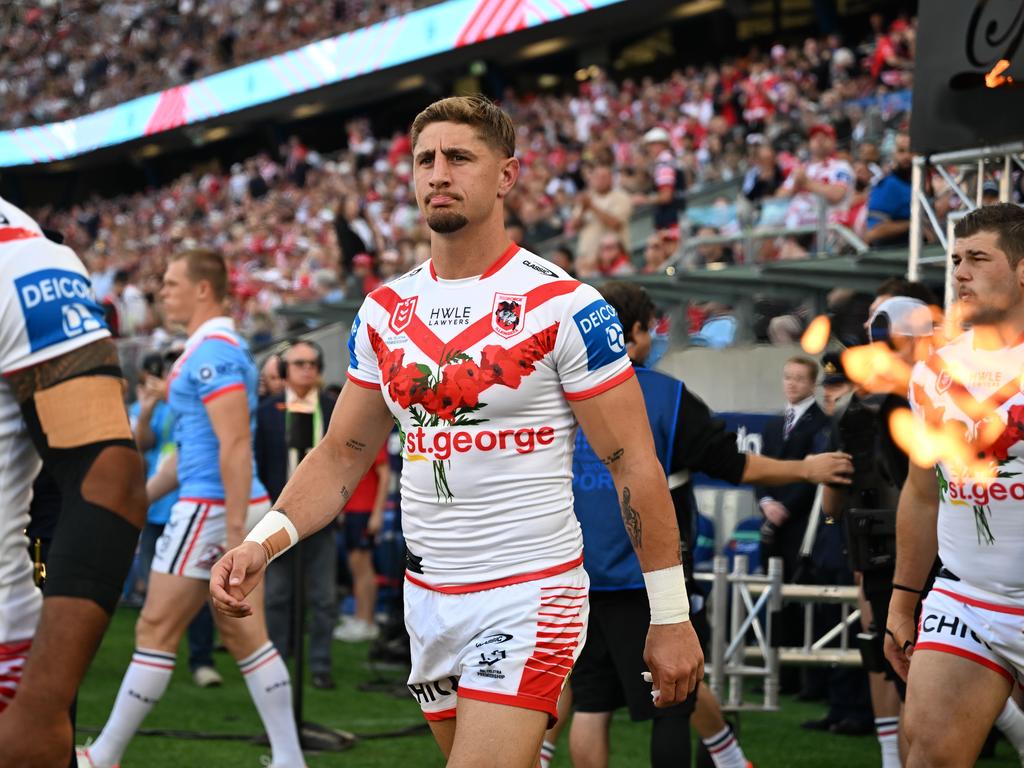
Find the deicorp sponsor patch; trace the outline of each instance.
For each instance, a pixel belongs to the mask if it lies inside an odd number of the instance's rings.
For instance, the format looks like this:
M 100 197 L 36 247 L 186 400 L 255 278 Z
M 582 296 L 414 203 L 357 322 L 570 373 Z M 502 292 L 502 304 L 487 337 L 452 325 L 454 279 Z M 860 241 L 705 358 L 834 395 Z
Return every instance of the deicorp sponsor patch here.
M 106 328 L 103 310 L 94 300 L 90 283 L 85 276 L 71 271 L 56 269 L 46 269 L 30 273 L 15 280 L 15 288 L 25 320 L 31 353 L 89 333 Z
M 586 346 L 588 361 L 588 370 L 592 371 L 614 362 L 625 355 L 625 338 L 621 324 L 614 309 L 604 299 L 598 299 L 578 312 L 573 317 Z

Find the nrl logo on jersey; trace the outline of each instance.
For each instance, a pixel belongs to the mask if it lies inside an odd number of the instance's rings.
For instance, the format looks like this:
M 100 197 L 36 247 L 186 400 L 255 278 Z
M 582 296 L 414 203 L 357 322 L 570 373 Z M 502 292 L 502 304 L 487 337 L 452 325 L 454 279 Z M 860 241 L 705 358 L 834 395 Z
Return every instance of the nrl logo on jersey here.
M 952 386 L 953 380 L 952 376 L 948 370 L 943 369 L 939 375 L 936 384 L 936 392 L 941 395 L 946 393 L 950 388 Z
M 412 296 L 397 303 L 392 311 L 389 321 L 389 328 L 396 334 L 402 334 L 409 324 L 414 316 L 418 296 Z
M 504 338 L 510 338 L 520 333 L 524 327 L 524 319 L 526 308 L 526 296 L 501 293 L 496 293 L 494 297 L 493 310 L 491 318 L 491 325 L 493 332 Z

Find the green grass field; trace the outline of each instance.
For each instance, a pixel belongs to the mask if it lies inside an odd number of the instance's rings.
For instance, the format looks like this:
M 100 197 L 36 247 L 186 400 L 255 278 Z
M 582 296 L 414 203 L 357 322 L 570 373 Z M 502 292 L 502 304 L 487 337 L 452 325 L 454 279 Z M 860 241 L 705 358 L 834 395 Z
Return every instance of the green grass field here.
M 309 768 L 400 766 L 413 764 L 422 768 L 443 766 L 443 760 L 428 733 L 390 738 L 366 738 L 422 724 L 417 704 L 409 697 L 359 691 L 357 685 L 376 679 L 365 663 L 366 645 L 335 644 L 335 675 L 340 687 L 334 692 L 321 692 L 306 686 L 306 720 L 350 731 L 363 738 L 346 752 L 308 756 Z M 801 730 L 798 723 L 823 716 L 823 706 L 786 699 L 779 713 L 745 713 L 740 722 L 742 744 L 748 756 L 760 768 L 789 768 L 829 766 L 867 767 L 880 765 L 875 737 L 840 737 Z M 187 671 L 187 651 L 183 650 L 168 693 L 143 725 L 148 729 L 194 731 L 222 734 L 255 734 L 262 730 L 234 661 L 226 653 L 217 657 L 218 668 L 226 680 L 224 687 L 204 690 L 194 686 Z M 121 764 L 126 768 L 187 768 L 207 766 L 257 766 L 269 749 L 238 741 L 218 740 L 193 740 L 137 735 Z M 131 655 L 133 628 L 138 612 L 121 609 L 117 614 L 81 691 L 79 702 L 79 744 L 105 721 Z M 611 766 L 646 766 L 648 725 L 631 723 L 620 714 L 613 723 Z M 1006 742 L 1000 742 L 995 759 L 979 762 L 987 768 L 1019 766 Z M 570 766 L 565 733 L 554 765 Z

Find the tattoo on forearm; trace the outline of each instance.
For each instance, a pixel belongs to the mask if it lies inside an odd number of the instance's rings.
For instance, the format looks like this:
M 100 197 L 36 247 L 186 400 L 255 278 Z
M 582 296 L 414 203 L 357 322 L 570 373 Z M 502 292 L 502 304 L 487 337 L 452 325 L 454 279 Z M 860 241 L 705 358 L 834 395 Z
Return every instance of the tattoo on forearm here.
M 631 492 L 628 486 L 623 488 L 621 506 L 621 513 L 624 524 L 634 549 L 638 550 L 642 548 L 642 527 L 640 518 L 635 508 L 631 507 Z
M 365 450 L 366 444 L 354 439 L 349 439 L 346 443 L 346 447 L 356 451 L 360 451 Z
M 609 456 L 601 460 L 602 464 L 606 466 L 610 466 L 621 458 L 625 450 L 621 448 L 614 452 Z
M 10 374 L 7 379 L 18 402 L 22 403 L 30 398 L 35 392 L 49 387 L 75 375 L 101 368 L 119 367 L 119 358 L 114 343 L 107 338 L 92 343 L 55 358 L 23 370 Z
M 351 493 L 347 487 L 343 486 L 341 490 L 341 495 L 344 501 L 348 501 L 351 495 Z

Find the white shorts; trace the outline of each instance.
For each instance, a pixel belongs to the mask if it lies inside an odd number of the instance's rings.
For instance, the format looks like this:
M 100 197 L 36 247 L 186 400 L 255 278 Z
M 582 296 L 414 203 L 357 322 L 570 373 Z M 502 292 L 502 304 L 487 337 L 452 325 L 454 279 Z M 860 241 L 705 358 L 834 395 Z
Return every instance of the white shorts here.
M 182 498 L 174 504 L 167 523 L 155 546 L 152 570 L 156 572 L 205 580 L 209 580 L 212 567 L 226 551 L 226 522 L 225 507 L 222 501 Z M 247 533 L 270 509 L 269 499 L 251 501 L 247 514 L 246 527 Z
M 31 639 L 7 644 L 0 644 L 0 714 L 4 711 L 14 697 L 18 686 L 31 644 Z
M 990 599 L 980 599 L 979 595 L 990 597 L 986 593 L 953 580 L 938 578 L 923 602 L 915 651 L 928 650 L 943 652 L 962 657 L 993 670 L 1006 678 L 1010 682 L 1024 682 L 1024 605 L 1014 604 L 993 594 Z
M 568 675 L 586 640 L 589 579 L 582 567 L 577 566 L 565 572 L 548 577 L 469 592 L 458 592 L 456 588 L 431 589 L 416 583 L 415 575 L 407 574 L 405 586 L 405 618 L 411 641 L 412 668 L 407 683 L 428 721 L 455 718 L 458 696 L 546 712 L 552 724 L 557 718 L 557 702 Z

